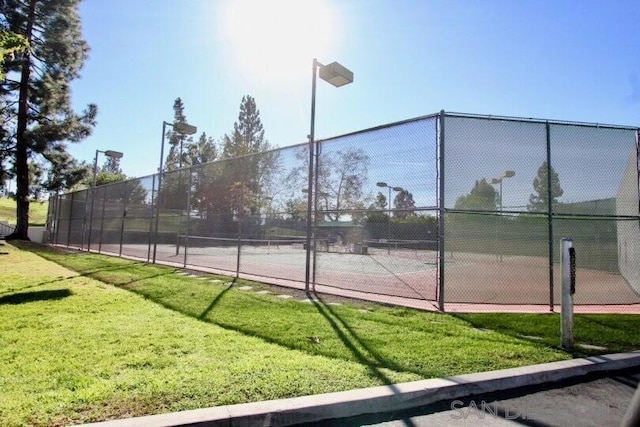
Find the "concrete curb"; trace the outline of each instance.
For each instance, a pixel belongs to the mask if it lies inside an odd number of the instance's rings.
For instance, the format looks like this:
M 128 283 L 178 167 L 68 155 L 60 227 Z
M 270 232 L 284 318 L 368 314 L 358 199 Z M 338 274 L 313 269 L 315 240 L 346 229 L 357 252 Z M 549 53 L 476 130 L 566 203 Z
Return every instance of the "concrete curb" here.
M 208 408 L 95 423 L 86 426 L 115 427 L 138 427 L 199 425 L 214 426 L 281 426 L 357 416 L 381 412 L 405 410 L 438 402 L 453 400 L 474 395 L 554 382 L 598 372 L 617 371 L 640 366 L 640 351 L 614 354 L 479 373 L 362 389 L 285 399 Z

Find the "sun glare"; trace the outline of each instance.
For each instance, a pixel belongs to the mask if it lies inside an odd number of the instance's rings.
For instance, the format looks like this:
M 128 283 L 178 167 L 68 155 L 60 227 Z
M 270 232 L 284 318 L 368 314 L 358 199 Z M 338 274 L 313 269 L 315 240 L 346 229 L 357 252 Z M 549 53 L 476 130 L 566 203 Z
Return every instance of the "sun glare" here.
M 316 56 L 320 59 L 329 54 L 336 40 L 337 25 L 328 0 L 231 0 L 224 6 L 222 27 L 224 40 L 231 56 L 243 75 L 274 83 L 299 78 L 304 67 L 310 68 L 312 59 Z

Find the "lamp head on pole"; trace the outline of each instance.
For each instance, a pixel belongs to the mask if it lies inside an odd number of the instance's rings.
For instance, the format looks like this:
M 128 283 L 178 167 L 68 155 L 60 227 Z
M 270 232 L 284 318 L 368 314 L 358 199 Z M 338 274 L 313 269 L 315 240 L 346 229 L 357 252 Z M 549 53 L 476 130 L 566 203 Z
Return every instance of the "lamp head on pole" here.
M 122 158 L 124 153 L 112 150 L 107 150 L 105 151 L 104 152 L 105 156 L 110 157 L 116 159 Z
M 386 187 L 388 186 L 386 182 L 378 182 L 375 184 L 379 187 Z
M 353 72 L 349 70 L 337 62 L 332 63 L 327 65 L 323 65 L 319 64 L 319 77 L 323 80 L 331 84 L 336 87 L 340 87 L 353 82 L 354 78 Z
M 197 127 L 189 124 L 187 123 L 183 123 L 179 122 L 172 125 L 175 132 L 185 135 L 192 135 L 196 133 L 197 131 Z

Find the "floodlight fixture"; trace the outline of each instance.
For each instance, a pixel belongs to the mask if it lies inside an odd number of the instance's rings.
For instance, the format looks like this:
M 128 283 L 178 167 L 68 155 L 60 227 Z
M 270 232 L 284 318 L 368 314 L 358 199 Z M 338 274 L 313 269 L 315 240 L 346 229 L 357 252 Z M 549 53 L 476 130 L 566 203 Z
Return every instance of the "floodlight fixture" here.
M 117 159 L 118 159 L 123 157 L 123 153 L 121 152 L 116 151 L 112 150 L 107 150 L 102 152 L 106 155 L 105 156 L 112 158 Z M 97 152 L 99 151 L 98 149 Z
M 319 69 L 319 77 L 323 80 L 331 84 L 336 87 L 340 87 L 353 82 L 354 79 L 353 72 L 343 66 L 337 62 L 332 63 L 327 65 L 323 65 L 318 63 Z
M 197 131 L 197 127 L 183 122 L 177 122 L 179 123 L 174 123 L 172 126 L 175 132 L 185 135 L 192 135 L 196 133 Z

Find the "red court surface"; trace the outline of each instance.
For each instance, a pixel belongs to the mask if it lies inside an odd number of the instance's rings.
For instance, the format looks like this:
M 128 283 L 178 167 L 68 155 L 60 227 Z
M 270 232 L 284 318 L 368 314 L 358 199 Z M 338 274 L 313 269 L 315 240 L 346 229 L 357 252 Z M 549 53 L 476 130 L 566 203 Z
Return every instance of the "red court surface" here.
M 554 302 L 552 311 L 549 298 L 549 267 L 546 258 L 506 256 L 499 258 L 494 255 L 455 253 L 452 259 L 446 260 L 444 303 L 444 312 L 504 312 L 547 313 L 560 311 L 560 267 L 555 265 Z M 383 251 L 366 255 L 317 253 L 315 291 L 324 294 L 432 311 L 439 311 L 437 290 L 438 274 L 433 255 L 406 253 L 390 255 Z M 629 313 L 640 314 L 640 297 L 619 274 L 596 270 L 578 269 L 576 277 L 575 313 Z M 239 277 L 289 288 L 304 290 L 305 264 L 304 251 L 271 250 L 267 253 L 249 249 L 241 253 Z M 187 250 L 187 264 L 183 253 L 176 254 L 175 245 L 158 245 L 156 259 L 158 263 L 205 272 L 236 276 L 237 252 Z M 121 256 L 146 262 L 151 254 L 147 245 L 124 245 Z M 103 245 L 101 251 L 107 254 L 120 254 L 118 245 Z

